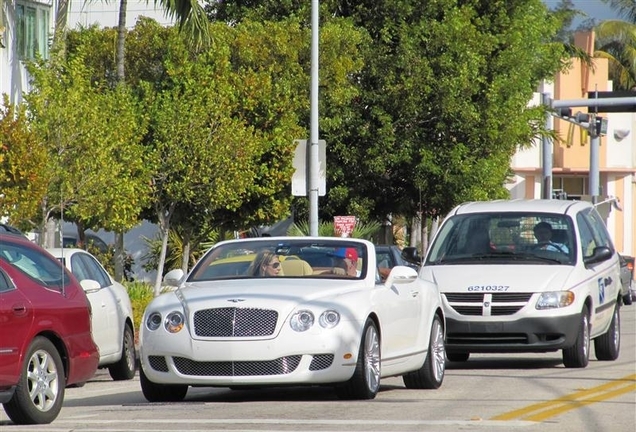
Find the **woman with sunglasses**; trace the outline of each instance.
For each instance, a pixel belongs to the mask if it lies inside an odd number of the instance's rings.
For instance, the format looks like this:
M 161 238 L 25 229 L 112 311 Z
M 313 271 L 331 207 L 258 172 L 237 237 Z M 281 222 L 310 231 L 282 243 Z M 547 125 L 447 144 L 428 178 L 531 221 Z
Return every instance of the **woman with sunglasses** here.
M 280 262 L 277 254 L 268 250 L 265 250 L 258 253 L 248 269 L 247 273 L 252 276 L 267 277 L 278 276 L 281 270 Z

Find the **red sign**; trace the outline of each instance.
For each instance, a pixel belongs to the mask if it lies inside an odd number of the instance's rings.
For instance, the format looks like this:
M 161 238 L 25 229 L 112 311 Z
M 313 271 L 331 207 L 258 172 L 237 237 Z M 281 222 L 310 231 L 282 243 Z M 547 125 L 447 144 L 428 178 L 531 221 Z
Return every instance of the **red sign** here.
M 353 231 L 355 227 L 356 221 L 356 216 L 334 216 L 334 229 L 337 236 L 345 237 L 349 237 Z

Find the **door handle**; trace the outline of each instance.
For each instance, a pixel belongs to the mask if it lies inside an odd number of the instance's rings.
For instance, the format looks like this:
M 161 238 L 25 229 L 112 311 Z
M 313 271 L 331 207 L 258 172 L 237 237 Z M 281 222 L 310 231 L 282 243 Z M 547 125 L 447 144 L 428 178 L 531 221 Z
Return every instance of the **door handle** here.
M 14 314 L 18 316 L 21 316 L 26 315 L 27 311 L 27 309 L 25 305 L 23 304 L 14 304 L 12 308 Z

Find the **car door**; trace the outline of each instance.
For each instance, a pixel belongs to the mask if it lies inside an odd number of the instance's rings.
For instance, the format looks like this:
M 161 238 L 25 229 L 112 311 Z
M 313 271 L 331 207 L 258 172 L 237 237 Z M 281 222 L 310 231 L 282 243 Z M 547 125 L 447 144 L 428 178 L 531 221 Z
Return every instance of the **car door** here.
M 103 357 L 118 352 L 121 348 L 120 337 L 121 339 L 121 324 L 118 319 L 118 307 L 116 298 L 111 288 L 112 282 L 95 258 L 86 253 L 78 252 L 70 256 L 71 271 L 79 281 L 90 279 L 99 282 L 100 289 L 86 291 L 86 293 L 92 307 L 92 326 L 93 338 L 100 351 L 100 356 Z
M 0 322 L 2 326 L 0 341 L 0 388 L 16 384 L 20 373 L 21 355 L 26 345 L 33 318 L 33 310 L 28 299 L 13 283 L 4 270 L 0 269 Z
M 420 325 L 422 317 L 423 299 L 420 282 L 416 278 L 415 281 L 395 283 L 387 287 L 384 282 L 380 282 L 376 287 L 380 294 L 378 304 L 380 312 L 383 345 L 382 349 L 383 357 L 392 358 L 411 353 L 416 349 L 419 332 L 423 330 Z
M 613 252 L 612 259 L 586 266 L 587 276 L 585 280 L 592 295 L 593 306 L 590 312 L 591 336 L 596 336 L 606 329 L 612 318 L 614 309 L 620 290 L 620 270 L 617 254 L 612 243 L 608 232 L 602 219 L 595 209 L 591 209 L 577 214 L 577 221 L 579 226 L 581 242 L 580 246 L 583 259 L 591 255 L 595 247 L 606 246 Z

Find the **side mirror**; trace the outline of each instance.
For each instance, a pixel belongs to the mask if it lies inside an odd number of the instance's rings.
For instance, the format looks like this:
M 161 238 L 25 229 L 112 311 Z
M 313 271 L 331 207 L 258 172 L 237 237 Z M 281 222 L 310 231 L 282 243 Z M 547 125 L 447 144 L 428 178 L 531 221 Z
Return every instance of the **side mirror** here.
M 175 269 L 170 271 L 165 275 L 163 280 L 164 284 L 170 286 L 174 287 L 178 287 L 180 284 L 185 275 L 184 274 L 183 270 L 179 269 Z
M 93 292 L 99 291 L 101 289 L 101 285 L 97 281 L 90 279 L 85 279 L 80 282 L 80 284 L 82 288 L 87 294 Z
M 422 261 L 422 257 L 420 256 L 416 247 L 404 247 L 401 253 L 402 258 L 408 262 L 413 263 L 411 264 L 421 265 Z
M 593 254 L 589 257 L 583 260 L 585 265 L 590 265 L 602 262 L 607 260 L 612 257 L 612 251 L 608 247 L 604 246 L 594 247 Z
M 394 266 L 391 270 L 385 282 L 385 286 L 389 288 L 395 284 L 408 283 L 412 282 L 416 279 L 418 275 L 417 271 L 412 268 L 404 266 Z

